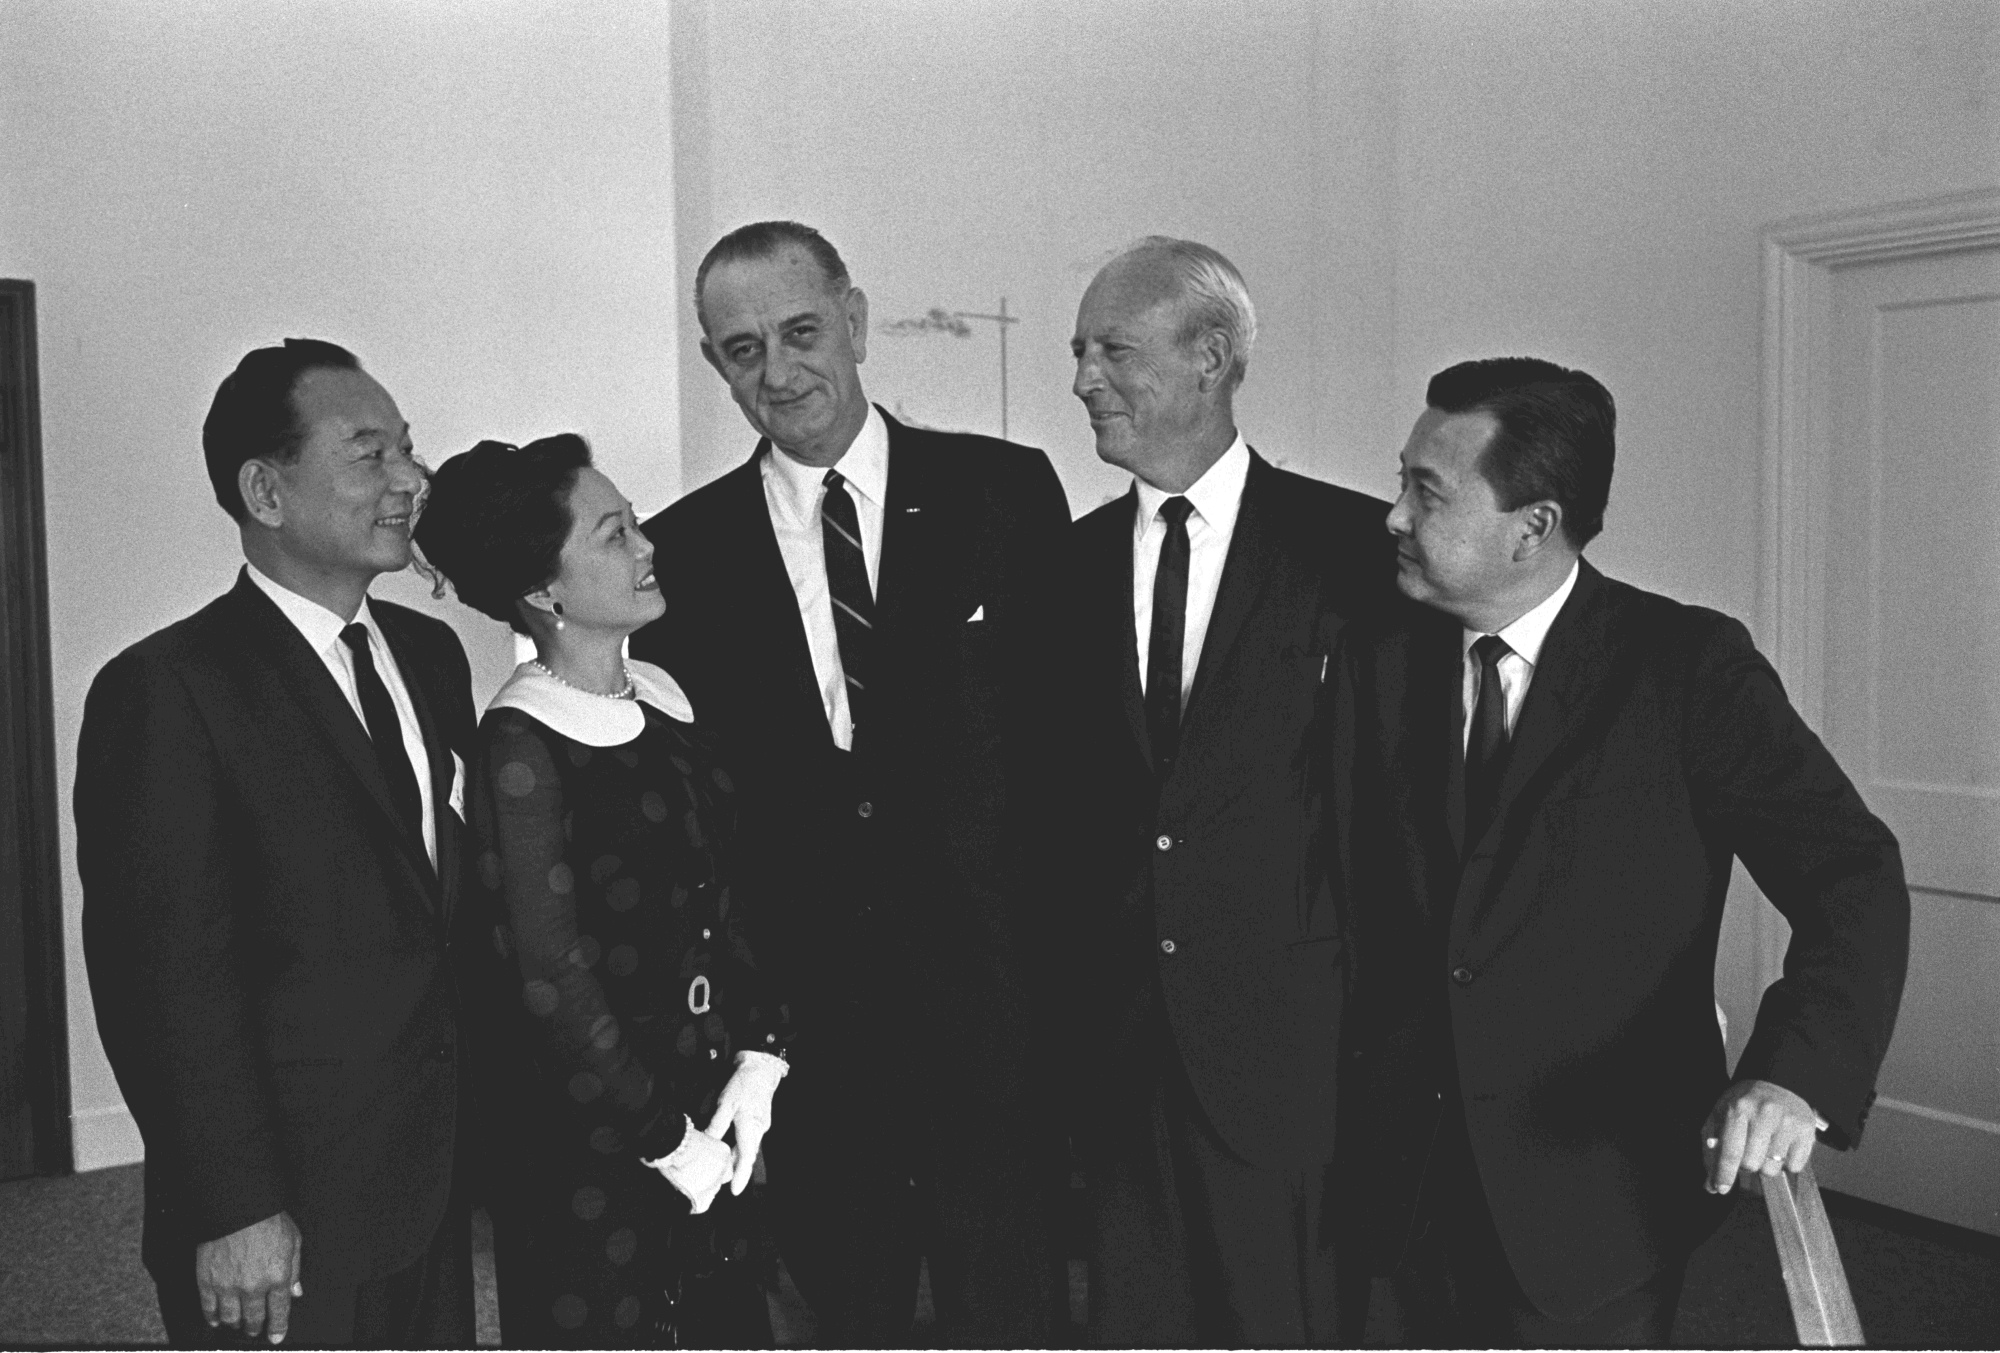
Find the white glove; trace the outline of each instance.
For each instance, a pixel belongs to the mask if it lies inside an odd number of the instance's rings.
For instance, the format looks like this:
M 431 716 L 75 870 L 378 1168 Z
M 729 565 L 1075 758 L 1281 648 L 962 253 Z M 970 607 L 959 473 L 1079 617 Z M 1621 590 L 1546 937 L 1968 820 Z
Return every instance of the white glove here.
M 696 1129 L 689 1119 L 686 1124 L 683 1140 L 670 1155 L 646 1163 L 659 1172 L 677 1190 L 689 1199 L 693 1215 L 705 1212 L 724 1183 L 729 1181 L 732 1168 L 732 1155 L 729 1147 L 717 1138 Z
M 716 1110 L 705 1131 L 712 1138 L 720 1139 L 733 1125 L 735 1133 L 734 1163 L 731 1193 L 739 1196 L 750 1182 L 763 1137 L 771 1126 L 773 1098 L 779 1082 L 790 1071 L 787 1063 L 776 1055 L 744 1049 L 735 1055 L 735 1070 L 721 1093 Z

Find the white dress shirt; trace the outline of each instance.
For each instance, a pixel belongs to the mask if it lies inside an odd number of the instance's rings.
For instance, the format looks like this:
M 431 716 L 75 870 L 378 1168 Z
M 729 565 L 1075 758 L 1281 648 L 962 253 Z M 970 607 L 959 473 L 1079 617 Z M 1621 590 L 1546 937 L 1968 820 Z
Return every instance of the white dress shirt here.
M 254 564 L 245 564 L 249 576 L 297 629 L 328 670 L 360 722 L 364 736 L 368 730 L 355 676 L 352 652 L 340 637 L 348 622 L 321 605 L 290 590 L 265 575 Z M 355 618 L 369 633 L 372 662 L 387 691 L 400 724 L 406 753 L 417 779 L 421 800 L 423 841 L 433 867 L 438 863 L 432 765 L 407 687 L 365 596 Z
M 836 744 L 845 751 L 853 747 L 853 722 L 835 626 L 825 560 L 821 506 L 825 496 L 825 468 L 805 465 L 773 445 L 760 467 L 768 511 L 802 619 L 827 721 Z M 864 425 L 836 465 L 856 509 L 871 594 L 877 593 L 888 474 L 888 429 L 880 412 L 871 404 Z
M 1546 599 L 1497 633 L 1511 651 L 1499 659 L 1497 668 L 1504 698 L 1504 716 L 1507 735 L 1512 736 L 1548 632 L 1575 585 L 1580 567 L 1574 563 L 1564 582 Z M 1484 633 L 1466 628 L 1462 633 L 1462 749 L 1468 746 L 1473 712 L 1477 709 L 1482 666 L 1471 647 Z
M 1192 686 L 1240 508 L 1250 464 L 1249 448 L 1240 433 L 1227 451 L 1183 494 L 1192 506 L 1187 523 L 1190 551 L 1182 666 L 1182 697 L 1184 705 Z M 1141 691 L 1146 689 L 1155 578 L 1168 526 L 1159 514 L 1160 506 L 1173 495 L 1137 478 L 1137 506 L 1133 527 L 1133 603 Z

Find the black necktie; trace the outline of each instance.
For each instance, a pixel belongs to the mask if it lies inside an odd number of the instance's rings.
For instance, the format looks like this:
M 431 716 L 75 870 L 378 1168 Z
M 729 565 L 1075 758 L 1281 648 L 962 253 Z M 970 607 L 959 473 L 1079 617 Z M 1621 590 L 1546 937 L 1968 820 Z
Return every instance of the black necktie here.
M 374 666 L 368 630 L 358 622 L 345 627 L 340 636 L 352 653 L 356 684 L 367 728 L 392 798 L 406 826 L 418 842 L 423 842 L 421 792 L 404 743 L 402 727 L 388 692 Z
M 1508 743 L 1505 712 L 1505 697 L 1497 664 L 1512 649 L 1496 635 L 1484 635 L 1473 643 L 1472 652 L 1480 664 L 1479 688 L 1465 753 L 1466 828 L 1464 841 L 1468 849 L 1482 836 L 1491 819 Z
M 1156 771 L 1163 780 L 1171 771 L 1178 749 L 1181 717 L 1183 657 L 1190 549 L 1187 521 L 1193 506 L 1186 497 L 1174 496 L 1162 503 L 1158 511 L 1166 527 L 1154 581 L 1147 675 L 1148 732 Z
M 873 620 L 873 603 L 856 509 L 841 474 L 829 469 L 824 480 L 826 488 L 821 510 L 825 562 L 840 657 L 848 694 L 851 718 L 857 734 L 866 720 Z

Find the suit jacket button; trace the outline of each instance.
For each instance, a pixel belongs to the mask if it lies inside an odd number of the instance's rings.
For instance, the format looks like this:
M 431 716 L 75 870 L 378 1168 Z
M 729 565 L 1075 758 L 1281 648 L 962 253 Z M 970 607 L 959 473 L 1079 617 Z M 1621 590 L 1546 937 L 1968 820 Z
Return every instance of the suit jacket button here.
M 1176 942 L 1170 939 L 1162 939 L 1159 946 L 1162 953 L 1166 955 L 1172 955 L 1176 952 L 1177 948 Z
M 1462 965 L 1453 969 L 1450 975 L 1454 982 L 1461 985 L 1471 984 L 1474 974 L 1470 968 Z
M 871 801 L 864 801 L 859 802 L 857 809 L 857 814 L 864 819 L 872 817 L 874 811 L 874 807 Z
M 1174 844 L 1173 839 L 1169 834 L 1160 834 L 1155 841 L 1156 848 L 1162 852 L 1169 851 Z

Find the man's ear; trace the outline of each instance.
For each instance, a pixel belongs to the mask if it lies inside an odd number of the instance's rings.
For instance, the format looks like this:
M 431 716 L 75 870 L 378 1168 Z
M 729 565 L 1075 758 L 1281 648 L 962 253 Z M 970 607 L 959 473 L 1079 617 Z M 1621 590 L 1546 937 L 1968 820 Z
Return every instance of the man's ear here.
M 1227 381 L 1234 357 L 1233 342 L 1223 329 L 1211 329 L 1197 338 L 1194 349 L 1198 359 L 1201 389 L 1211 391 L 1220 387 Z
M 859 287 L 851 287 L 844 302 L 850 334 L 850 343 L 857 365 L 865 361 L 868 326 L 868 303 L 865 293 Z
M 1525 561 L 1561 538 L 1563 514 L 1562 506 L 1553 500 L 1541 500 L 1526 506 L 1518 511 L 1519 534 L 1515 556 L 1517 562 Z
M 727 381 L 728 374 L 719 355 L 713 347 L 705 334 L 700 342 L 700 351 L 706 361 Z
M 281 484 L 277 468 L 262 459 L 250 459 L 240 466 L 237 481 L 238 490 L 250 519 L 267 528 L 276 529 L 282 526 L 284 518 Z

